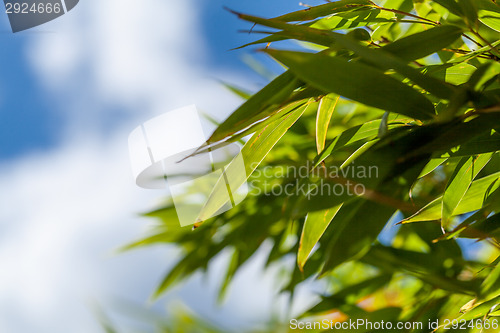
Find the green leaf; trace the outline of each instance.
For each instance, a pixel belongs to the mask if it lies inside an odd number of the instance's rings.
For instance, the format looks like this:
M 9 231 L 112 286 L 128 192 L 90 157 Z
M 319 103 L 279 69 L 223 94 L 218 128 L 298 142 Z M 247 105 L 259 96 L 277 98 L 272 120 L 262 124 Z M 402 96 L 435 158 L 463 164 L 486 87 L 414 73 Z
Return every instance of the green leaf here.
M 471 76 L 476 70 L 475 67 L 467 63 L 461 63 L 457 65 L 448 64 L 442 65 L 436 65 L 428 66 L 422 69 L 425 73 L 431 76 L 438 78 L 447 82 L 455 85 L 459 85 L 467 82 Z
M 306 312 L 309 315 L 324 313 L 340 307 L 344 304 L 354 304 L 363 298 L 372 294 L 386 285 L 392 280 L 392 274 L 383 274 L 349 286 L 337 292 L 331 296 L 326 297 L 322 297 L 322 301 Z
M 322 211 L 314 212 L 308 214 L 305 220 L 300 242 L 297 258 L 297 262 L 300 269 L 302 270 L 314 247 L 318 242 L 321 237 L 330 223 L 342 206 L 342 205 Z
M 462 320 L 468 321 L 474 319 L 478 319 L 486 316 L 495 311 L 500 303 L 500 296 L 496 296 L 487 301 L 476 304 L 472 309 L 468 311 L 458 318 L 459 321 Z
M 473 90 L 481 91 L 485 84 L 495 77 L 500 74 L 500 63 L 487 63 L 477 68 L 477 70 L 473 73 L 468 82 L 468 84 Z
M 366 190 L 362 198 L 358 196 L 338 195 L 323 194 L 306 198 L 297 206 L 299 210 L 313 210 L 322 205 L 334 205 L 340 202 L 345 202 L 330 224 L 329 231 L 332 236 L 327 241 L 328 246 L 327 251 L 328 255 L 322 273 L 326 272 L 336 267 L 346 261 L 358 258 L 367 252 L 392 215 L 399 209 L 407 209 L 405 201 L 411 186 L 418 176 L 428 160 L 428 156 L 422 156 L 418 159 L 413 160 L 411 164 L 399 164 L 398 155 L 430 134 L 431 128 L 422 128 L 406 134 L 405 130 L 396 131 L 398 135 L 391 138 L 391 134 L 385 137 L 358 158 L 356 163 L 357 167 L 367 168 L 374 165 L 377 169 L 377 176 L 360 176 L 352 182 L 364 184 Z
M 434 117 L 434 109 L 432 103 L 417 91 L 371 67 L 360 63 L 349 62 L 343 59 L 331 57 L 324 54 L 314 54 L 288 51 L 264 50 L 271 56 L 281 62 L 302 79 L 315 87 L 328 93 L 332 92 L 348 98 L 383 110 L 406 115 L 417 119 L 426 120 Z
M 419 59 L 434 53 L 448 46 L 458 39 L 463 32 L 460 27 L 451 25 L 443 25 L 399 39 L 381 48 L 381 49 L 407 61 L 410 61 Z
M 430 153 L 423 153 L 408 159 L 404 158 L 404 154 L 438 137 L 441 129 L 446 128 L 449 124 L 432 124 L 424 126 L 417 126 L 410 128 L 399 127 L 392 130 L 369 149 L 356 159 L 355 167 L 337 172 L 329 172 L 325 182 L 331 186 L 326 189 L 334 188 L 334 183 L 349 188 L 348 181 L 352 184 L 361 184 L 368 190 L 364 193 L 366 198 L 377 202 L 382 206 L 386 205 L 405 211 L 414 211 L 414 206 L 403 201 L 401 197 L 394 197 L 399 195 L 403 196 L 408 194 L 411 185 L 415 181 L 430 158 Z M 311 211 L 320 210 L 335 206 L 343 202 L 349 201 L 359 198 L 353 192 L 343 191 L 337 195 L 332 195 L 331 191 L 315 190 L 313 195 L 313 188 L 310 193 L 301 197 L 301 200 L 291 205 L 292 212 L 290 216 L 302 216 Z M 364 172 L 352 172 L 357 170 L 363 170 Z M 397 187 L 398 192 L 394 192 Z M 403 190 L 404 194 L 399 192 Z M 402 176 L 405 180 L 400 179 Z
M 245 129 L 224 139 L 225 140 L 209 145 L 211 146 L 203 146 L 198 149 L 193 155 L 197 155 L 209 152 L 224 147 L 233 142 L 240 141 L 245 137 L 251 134 L 263 129 L 282 118 L 287 116 L 289 113 L 294 111 L 304 106 L 308 102 L 305 100 L 300 100 L 295 102 L 292 102 L 283 107 L 276 110 L 268 117 L 249 126 Z
M 352 163 L 360 156 L 367 151 L 374 145 L 378 142 L 378 139 L 377 139 L 365 143 L 353 153 L 344 161 L 340 167 L 341 171 L 342 170 L 346 167 Z
M 500 119 L 500 112 L 491 112 L 489 113 L 483 113 L 470 118 L 466 121 L 454 121 L 448 122 L 448 125 L 442 126 L 440 135 L 433 140 L 424 144 L 410 152 L 407 153 L 405 157 L 406 159 L 426 153 L 431 153 L 435 156 L 441 156 L 445 154 L 453 155 L 453 150 L 463 145 L 467 145 L 477 139 L 484 137 L 485 133 L 489 133 L 498 126 Z
M 477 9 L 474 2 L 478 0 L 457 0 L 459 5 L 462 9 L 462 13 L 464 13 L 465 17 L 471 26 L 475 26 L 476 23 L 478 18 L 477 15 Z
M 361 8 L 362 7 L 371 7 L 372 5 L 370 1 L 366 0 L 341 0 L 338 1 L 321 5 L 294 12 L 277 17 L 272 20 L 275 20 L 284 22 L 303 21 L 310 20 L 340 12 L 349 11 Z
M 324 18 L 317 21 L 310 25 L 310 27 L 320 29 L 334 31 L 332 30 L 351 29 L 361 26 L 382 24 L 386 23 L 397 22 L 394 13 L 374 8 L 368 8 L 366 9 L 360 9 L 350 12 L 345 12 Z
M 345 12 L 324 18 L 316 21 L 308 22 L 298 25 L 285 25 L 281 22 L 277 23 L 275 20 L 255 19 L 257 17 L 240 14 L 242 18 L 253 22 L 257 21 L 259 24 L 285 30 L 273 33 L 269 32 L 270 36 L 255 41 L 236 48 L 239 49 L 253 45 L 275 42 L 290 39 L 295 39 L 311 41 L 311 36 L 312 30 L 308 30 L 307 27 L 315 29 L 331 31 L 357 27 L 372 24 L 375 26 L 380 23 L 388 23 L 397 21 L 393 13 L 374 8 L 370 8 L 366 10 L 358 10 L 351 12 Z M 329 39 L 317 39 L 319 35 L 313 38 L 322 45 L 328 45 L 332 43 Z M 302 27 L 307 29 L 299 29 Z
M 489 45 L 482 47 L 474 51 L 469 52 L 469 53 L 459 57 L 451 59 L 448 63 L 461 63 L 474 58 L 485 53 L 490 51 L 491 49 L 500 45 L 500 40 L 494 41 L 496 42 L 491 43 L 491 46 Z
M 252 95 L 251 93 L 235 85 L 231 84 L 221 81 L 221 84 L 225 86 L 225 87 L 236 95 L 240 97 L 245 100 L 248 100 Z
M 422 74 L 417 69 L 407 66 L 406 62 L 412 60 L 431 54 L 440 50 L 460 37 L 461 32 L 460 28 L 452 26 L 446 26 L 434 28 L 424 32 L 415 34 L 397 41 L 382 48 L 377 50 L 373 50 L 358 43 L 354 38 L 341 34 L 323 30 L 315 29 L 301 25 L 292 25 L 247 15 L 240 14 L 240 17 L 246 20 L 263 25 L 285 30 L 276 34 L 278 35 L 319 44 L 328 47 L 337 43 L 354 52 L 360 56 L 367 62 L 371 63 L 381 68 L 382 70 L 393 69 L 407 77 L 414 82 L 430 92 L 441 98 L 449 99 L 453 96 L 455 92 L 452 87 L 443 82 Z M 396 44 L 395 48 L 390 46 Z
M 334 112 L 334 111 L 340 97 L 333 94 L 329 94 L 321 99 L 318 109 L 316 124 L 316 143 L 318 154 L 324 150 L 327 133 L 331 118 Z
M 384 271 L 392 270 L 396 271 L 403 270 L 415 275 L 420 279 L 438 288 L 451 291 L 456 293 L 475 294 L 477 290 L 477 286 L 476 281 L 463 281 L 442 274 L 441 268 L 443 265 L 443 258 L 435 255 L 393 248 L 380 245 L 373 246 L 369 253 L 362 259 L 367 263 L 377 266 L 384 269 Z
M 488 9 L 481 9 L 478 11 L 479 21 L 480 21 L 484 24 L 490 28 L 499 32 L 500 32 L 500 10 L 498 6 L 495 6 L 492 2 L 488 2 L 490 3 L 492 7 L 488 7 Z
M 481 285 L 481 298 L 483 299 L 500 294 L 500 265 L 498 264 L 497 264 L 486 278 Z
M 424 177 L 429 174 L 441 165 L 446 161 L 449 159 L 447 158 L 438 158 L 434 159 L 431 159 L 429 162 L 422 171 L 418 178 L 420 178 Z
M 241 150 L 241 155 L 245 165 L 245 176 L 240 169 L 242 165 L 231 163 L 225 168 L 225 175 L 231 179 L 231 188 L 239 189 L 262 161 L 269 152 L 294 123 L 298 120 L 310 103 L 293 111 L 273 124 L 266 127 L 252 136 Z M 227 192 L 227 186 L 223 176 L 221 177 L 215 186 L 207 202 L 199 214 L 198 220 L 203 221 L 211 217 L 222 207 L 226 204 Z
M 455 170 L 448 183 L 442 199 L 442 225 L 447 226 L 451 217 L 452 217 L 455 210 L 469 188 L 474 179 L 477 175 L 491 159 L 492 153 L 480 155 L 478 158 L 470 157 L 462 158 L 455 169 Z
M 243 264 L 244 260 L 242 260 L 240 252 L 236 249 L 233 249 L 233 256 L 232 254 L 231 259 L 229 262 L 226 274 L 219 291 L 218 299 L 221 303 L 225 297 L 229 286 L 232 279 L 236 273 L 239 267 Z
M 376 200 L 380 203 L 388 204 L 407 211 L 413 211 L 414 207 L 398 200 L 393 201 L 391 192 L 385 195 L 379 191 L 379 187 L 392 181 L 398 176 L 407 172 L 418 166 L 420 162 L 428 163 L 428 158 L 437 150 L 442 149 L 447 151 L 466 142 L 498 125 L 497 119 L 500 114 L 493 112 L 480 115 L 469 121 L 464 122 L 455 120 L 442 123 L 432 123 L 427 125 L 410 128 L 401 127 L 393 130 L 356 160 L 356 168 L 363 167 L 367 170 L 374 167 L 378 170 L 378 176 L 359 179 L 359 176 L 346 174 L 342 177 L 334 177 L 331 182 L 345 181 L 347 177 L 355 183 L 361 183 L 372 191 L 370 200 Z M 301 216 L 305 213 L 316 210 L 322 210 L 339 204 L 344 201 L 353 199 L 353 195 L 333 196 L 317 190 L 315 195 L 308 194 L 301 203 L 294 203 L 292 216 Z M 398 183 L 395 187 L 401 189 L 402 185 Z
M 381 124 L 381 120 L 374 120 L 351 128 L 345 131 L 331 141 L 328 145 L 315 159 L 313 163 L 314 167 L 316 167 L 334 152 L 346 146 L 365 140 L 370 140 L 376 138 Z M 395 124 L 390 124 L 398 119 L 398 115 L 390 115 L 388 120 L 390 125 L 397 125 L 401 126 L 404 122 L 409 121 L 406 119 L 401 119 Z
M 500 150 L 500 133 L 496 132 L 491 133 L 486 133 L 462 145 L 456 150 L 449 153 L 450 156 L 469 156 L 481 154 L 491 152 L 495 152 Z
M 336 42 L 359 55 L 364 61 L 375 65 L 383 70 L 393 69 L 436 96 L 445 99 L 450 99 L 455 92 L 454 87 L 444 82 L 428 76 L 424 75 L 418 70 L 407 65 L 406 62 L 409 59 L 401 59 L 398 52 L 399 48 L 392 49 L 384 47 L 380 49 L 374 50 L 364 46 L 351 39 L 346 37 L 341 34 L 332 33 L 332 37 Z M 428 45 L 427 52 L 433 53 L 441 49 L 442 45 L 435 45 L 436 48 L 428 47 L 434 43 L 435 34 L 427 34 L 421 37 L 421 43 Z M 415 55 L 416 51 L 407 49 L 408 51 Z
M 461 7 L 458 4 L 455 0 L 434 0 L 434 1 L 450 11 L 452 13 L 458 16 L 462 16 L 463 15 Z
M 288 71 L 279 76 L 265 87 L 250 98 L 229 116 L 215 131 L 207 141 L 209 143 L 217 142 L 232 134 L 244 129 L 255 122 L 267 116 L 290 96 L 294 90 L 301 85 L 296 78 L 291 72 Z M 269 110 L 273 105 L 278 105 L 274 108 Z
M 330 228 L 333 235 L 328 241 L 327 254 L 322 272 L 323 274 L 337 267 L 341 264 L 345 262 L 360 258 L 369 251 L 370 247 L 395 211 L 395 208 L 387 206 L 370 201 L 359 199 L 358 200 L 344 204 L 330 224 Z
M 500 172 L 498 172 L 488 176 L 475 180 L 471 185 L 463 198 L 454 210 L 454 215 L 459 215 L 471 212 L 480 209 L 483 204 L 485 194 L 492 183 L 500 179 Z M 428 204 L 426 206 L 410 217 L 401 222 L 406 223 L 441 220 L 442 204 L 442 195 Z

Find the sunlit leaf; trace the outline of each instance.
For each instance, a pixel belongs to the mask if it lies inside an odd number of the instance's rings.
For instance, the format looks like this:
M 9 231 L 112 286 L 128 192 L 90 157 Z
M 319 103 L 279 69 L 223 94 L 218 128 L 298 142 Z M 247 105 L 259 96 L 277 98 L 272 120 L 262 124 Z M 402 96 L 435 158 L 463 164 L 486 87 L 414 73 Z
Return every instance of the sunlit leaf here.
M 287 66 L 298 76 L 305 81 L 327 93 L 332 92 L 359 102 L 388 111 L 401 114 L 423 120 L 432 118 L 434 114 L 434 108 L 431 102 L 415 90 L 388 76 L 366 65 L 352 62 L 322 54 L 311 54 L 288 51 L 266 50 L 266 52 Z
M 318 154 L 324 149 L 326 140 L 328 127 L 330 123 L 331 118 L 335 110 L 339 97 L 331 94 L 322 98 L 319 105 L 318 110 L 316 124 L 316 142 Z
M 480 155 L 477 158 L 473 157 L 462 158 L 458 164 L 448 183 L 442 199 L 442 224 L 443 226 L 447 225 L 454 212 L 476 176 L 491 159 L 492 153 Z

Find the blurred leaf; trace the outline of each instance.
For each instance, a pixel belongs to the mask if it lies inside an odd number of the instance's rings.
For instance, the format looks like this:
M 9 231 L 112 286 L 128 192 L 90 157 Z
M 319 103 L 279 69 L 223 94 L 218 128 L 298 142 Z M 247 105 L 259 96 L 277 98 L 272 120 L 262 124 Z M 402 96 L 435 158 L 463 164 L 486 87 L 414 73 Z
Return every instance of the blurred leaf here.
M 455 0 L 435 0 L 433 1 L 441 5 L 447 9 L 452 13 L 458 16 L 461 16 L 462 14 L 462 9 Z
M 311 315 L 328 312 L 332 309 L 338 308 L 345 304 L 352 304 L 382 288 L 392 280 L 392 274 L 384 274 L 363 281 L 347 287 L 335 293 L 331 296 L 326 297 L 322 297 L 322 301 L 306 312 L 307 315 Z
M 445 290 L 472 295 L 475 293 L 478 287 L 477 281 L 461 281 L 457 279 L 449 277 L 439 273 L 443 264 L 442 259 L 422 253 L 386 247 L 379 245 L 375 245 L 363 260 L 373 265 L 387 269 L 391 266 L 393 270 L 406 270 L 417 276 L 432 285 Z
M 236 95 L 246 100 L 250 98 L 251 98 L 252 94 L 250 92 L 246 91 L 243 89 L 231 84 L 223 82 L 221 82 L 225 87 Z
M 474 2 L 475 0 L 457 0 L 458 3 L 462 10 L 462 13 L 464 13 L 465 17 L 469 22 L 470 25 L 474 26 L 478 18 L 477 15 L 477 9 Z

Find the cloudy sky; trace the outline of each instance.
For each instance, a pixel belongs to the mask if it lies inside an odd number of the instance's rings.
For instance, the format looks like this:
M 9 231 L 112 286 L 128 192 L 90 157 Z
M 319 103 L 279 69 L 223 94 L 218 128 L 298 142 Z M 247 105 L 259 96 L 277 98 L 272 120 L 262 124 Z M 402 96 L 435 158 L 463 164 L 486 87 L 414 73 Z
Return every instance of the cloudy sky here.
M 11 34 L 6 14 L 0 13 L 0 210 L 0 332 L 12 333 L 37 332 L 101 332 L 94 311 L 97 305 L 112 313 L 119 299 L 141 306 L 149 306 L 162 314 L 166 305 L 181 301 L 195 312 L 227 325 L 249 325 L 261 319 L 269 319 L 271 279 L 258 274 L 259 261 L 254 261 L 243 276 L 238 277 L 227 304 L 215 309 L 213 298 L 215 281 L 196 278 L 166 296 L 160 304 L 148 305 L 148 299 L 165 270 L 176 261 L 176 249 L 154 248 L 116 255 L 113 250 L 145 234 L 149 221 L 138 217 L 138 213 L 151 209 L 163 197 L 161 192 L 136 188 L 130 169 L 127 142 L 128 135 L 137 125 L 154 116 L 185 105 L 196 104 L 200 110 L 222 119 L 241 102 L 221 87 L 219 79 L 255 90 L 265 81 L 246 67 L 242 59 L 249 51 L 227 51 L 252 39 L 248 34 L 238 34 L 236 30 L 250 27 L 222 9 L 224 5 L 242 11 L 270 16 L 299 8 L 298 2 L 288 0 L 264 1 L 141 0 L 81 0 L 79 5 L 69 13 L 47 24 L 25 32 Z M 112 315 L 125 332 L 135 332 L 136 327 L 127 320 Z M 254 281 L 251 289 L 244 285 L 249 281 Z

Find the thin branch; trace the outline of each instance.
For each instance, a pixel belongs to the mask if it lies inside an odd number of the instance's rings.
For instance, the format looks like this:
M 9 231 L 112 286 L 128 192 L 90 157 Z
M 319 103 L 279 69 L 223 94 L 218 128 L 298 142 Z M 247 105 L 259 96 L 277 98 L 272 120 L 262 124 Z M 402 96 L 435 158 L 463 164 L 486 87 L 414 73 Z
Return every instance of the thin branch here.
M 427 22 L 427 24 L 431 24 L 435 26 L 442 24 L 439 22 L 433 21 L 429 19 L 410 13 L 402 11 L 395 9 L 391 9 L 382 7 L 370 1 L 373 6 L 378 9 L 385 11 L 391 12 L 393 13 L 411 17 L 418 19 L 418 20 Z M 424 22 L 419 22 L 422 23 Z
M 485 43 L 491 48 L 491 52 L 496 56 L 500 56 L 500 52 L 488 41 L 484 38 L 477 32 L 473 30 L 470 31 Z

